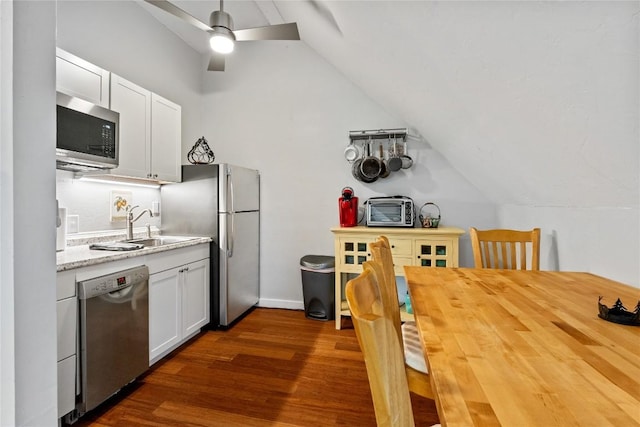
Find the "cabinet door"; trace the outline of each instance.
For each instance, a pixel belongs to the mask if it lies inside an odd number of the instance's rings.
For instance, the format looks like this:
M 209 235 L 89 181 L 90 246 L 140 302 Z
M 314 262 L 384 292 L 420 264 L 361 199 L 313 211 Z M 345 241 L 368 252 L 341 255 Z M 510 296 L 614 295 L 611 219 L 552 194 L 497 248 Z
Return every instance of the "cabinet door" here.
M 187 337 L 199 331 L 201 327 L 209 322 L 209 259 L 205 259 L 194 263 L 191 263 L 181 269 L 183 312 L 183 336 Z
M 342 272 L 351 272 L 358 273 L 362 271 L 361 265 L 366 261 L 370 259 L 371 255 L 369 249 L 369 243 L 375 240 L 369 236 L 355 236 L 351 237 L 339 238 L 339 256 L 337 261 L 341 266 Z
M 90 102 L 109 109 L 109 72 L 88 62 L 61 49 L 57 48 L 56 55 L 56 87 L 58 91 L 65 93 L 71 96 L 78 97 Z
M 430 267 L 458 267 L 457 256 L 454 252 L 454 247 L 452 239 L 416 239 L 416 262 L 414 265 Z
M 151 115 L 151 92 L 116 75 L 112 75 L 111 88 L 111 109 L 120 113 L 119 150 L 119 167 L 113 170 L 112 174 L 126 176 L 145 178 L 149 177 L 151 165 L 150 149 L 151 139 L 151 129 L 150 125 Z
M 165 181 L 176 182 L 181 182 L 181 107 L 178 105 L 156 94 L 152 94 L 152 99 L 151 136 L 152 140 L 151 147 L 151 178 Z
M 179 344 L 182 337 L 182 307 L 180 285 L 179 269 L 176 268 L 150 275 L 149 282 L 149 339 L 150 365 L 167 352 Z

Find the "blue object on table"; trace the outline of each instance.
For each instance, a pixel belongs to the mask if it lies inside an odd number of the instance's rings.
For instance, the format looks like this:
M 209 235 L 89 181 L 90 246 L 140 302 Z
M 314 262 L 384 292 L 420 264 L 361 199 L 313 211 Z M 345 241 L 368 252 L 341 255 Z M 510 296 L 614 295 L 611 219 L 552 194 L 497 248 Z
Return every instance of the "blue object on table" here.
M 406 311 L 408 314 L 413 314 L 413 312 L 410 297 L 408 290 L 405 297 L 405 301 Z

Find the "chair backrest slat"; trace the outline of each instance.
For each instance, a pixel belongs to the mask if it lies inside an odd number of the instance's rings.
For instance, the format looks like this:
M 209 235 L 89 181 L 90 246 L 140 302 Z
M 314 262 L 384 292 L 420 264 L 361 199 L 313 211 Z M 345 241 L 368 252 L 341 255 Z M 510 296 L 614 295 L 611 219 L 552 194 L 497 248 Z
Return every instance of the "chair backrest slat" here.
M 378 285 L 381 287 L 380 292 L 383 302 L 387 308 L 387 316 L 393 323 L 400 339 L 402 341 L 401 320 L 396 279 L 395 274 L 393 257 L 388 239 L 384 236 L 379 236 L 375 242 L 369 243 L 369 248 L 372 255 L 373 263 L 372 268 L 376 269 L 376 274 L 378 278 Z
M 540 234 L 539 228 L 528 231 L 501 229 L 481 230 L 471 227 L 470 231 L 475 267 L 480 268 L 524 269 L 539 270 Z

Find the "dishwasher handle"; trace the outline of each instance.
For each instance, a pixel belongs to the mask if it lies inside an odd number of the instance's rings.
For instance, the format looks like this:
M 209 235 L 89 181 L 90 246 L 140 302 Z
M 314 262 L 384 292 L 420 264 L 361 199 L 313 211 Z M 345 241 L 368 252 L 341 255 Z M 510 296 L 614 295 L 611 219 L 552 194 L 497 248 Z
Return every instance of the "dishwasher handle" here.
M 101 295 L 121 290 L 131 286 L 135 284 L 148 281 L 149 275 L 148 267 L 143 265 L 136 267 L 77 282 L 78 298 L 81 300 L 92 298 Z

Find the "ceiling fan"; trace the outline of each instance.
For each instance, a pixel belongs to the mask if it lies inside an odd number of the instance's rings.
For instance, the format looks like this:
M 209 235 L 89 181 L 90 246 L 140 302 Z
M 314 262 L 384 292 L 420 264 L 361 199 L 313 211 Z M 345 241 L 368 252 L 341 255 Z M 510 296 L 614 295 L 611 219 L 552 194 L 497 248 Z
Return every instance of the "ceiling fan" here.
M 209 71 L 225 71 L 225 55 L 233 52 L 235 41 L 270 40 L 300 40 L 297 23 L 289 23 L 245 29 L 233 30 L 233 21 L 230 15 L 223 11 L 223 0 L 220 0 L 220 10 L 213 11 L 210 16 L 210 24 L 206 25 L 183 10 L 166 0 L 143 0 L 161 9 L 210 34 L 210 44 L 212 53 L 208 68 Z

